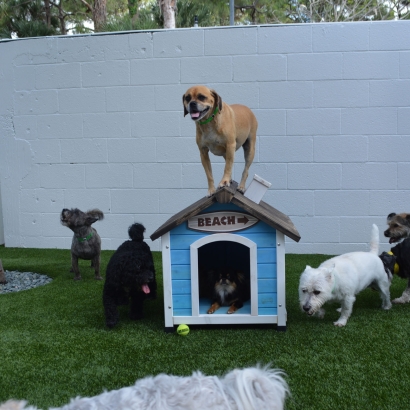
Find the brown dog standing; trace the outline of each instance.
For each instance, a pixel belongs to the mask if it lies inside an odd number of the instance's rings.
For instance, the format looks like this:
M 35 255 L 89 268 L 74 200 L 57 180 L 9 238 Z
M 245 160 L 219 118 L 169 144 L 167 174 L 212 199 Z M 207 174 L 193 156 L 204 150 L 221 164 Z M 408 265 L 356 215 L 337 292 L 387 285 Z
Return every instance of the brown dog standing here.
M 249 169 L 255 154 L 256 135 L 258 124 L 255 116 L 249 108 L 240 104 L 229 105 L 223 102 L 220 96 L 214 91 L 205 86 L 198 85 L 189 88 L 183 96 L 184 116 L 189 114 L 196 124 L 196 140 L 200 153 L 201 161 L 204 168 L 208 182 L 208 196 L 212 196 L 216 192 L 209 155 L 209 151 L 218 156 L 223 156 L 225 160 L 224 173 L 218 187 L 229 186 L 232 179 L 232 170 L 236 151 L 242 146 L 244 151 L 245 164 L 238 190 L 244 192 Z

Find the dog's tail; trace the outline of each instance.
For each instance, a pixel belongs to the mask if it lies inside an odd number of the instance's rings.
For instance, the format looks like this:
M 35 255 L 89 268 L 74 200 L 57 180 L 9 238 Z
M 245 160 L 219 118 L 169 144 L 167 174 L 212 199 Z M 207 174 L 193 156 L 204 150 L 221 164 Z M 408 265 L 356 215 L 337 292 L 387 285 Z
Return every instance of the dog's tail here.
M 235 402 L 237 409 L 280 410 L 284 409 L 285 398 L 290 394 L 288 386 L 283 377 L 284 373 L 279 370 L 270 368 L 269 366 L 261 367 L 258 366 L 249 368 L 233 370 L 225 376 L 224 383 L 227 387 L 227 393 Z
M 378 225 L 373 224 L 372 227 L 370 245 L 370 253 L 372 253 L 378 255 L 379 251 L 379 230 L 377 226 Z
M 132 241 L 140 242 L 143 241 L 144 237 L 145 228 L 142 224 L 138 223 L 135 223 L 129 227 L 128 232 L 129 236 Z

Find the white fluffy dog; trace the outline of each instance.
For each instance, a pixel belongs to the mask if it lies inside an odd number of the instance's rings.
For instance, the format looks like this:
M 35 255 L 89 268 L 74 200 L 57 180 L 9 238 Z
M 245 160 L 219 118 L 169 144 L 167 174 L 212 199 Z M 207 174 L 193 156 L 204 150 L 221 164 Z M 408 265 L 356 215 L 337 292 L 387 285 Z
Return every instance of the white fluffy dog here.
M 104 393 L 91 398 L 74 398 L 69 404 L 57 409 L 62 410 L 191 410 L 205 409 L 210 410 L 283 410 L 286 397 L 289 393 L 287 385 L 283 378 L 283 372 L 268 368 L 253 367 L 239 370 L 233 370 L 221 378 L 214 376 L 206 376 L 199 372 L 194 372 L 192 376 L 188 377 L 171 376 L 163 374 L 138 380 L 135 385 Z M 26 406 L 26 401 L 18 401 L 10 400 L 0 406 L 0 410 L 38 410 L 32 406 Z
M 379 244 L 379 231 L 377 226 L 373 224 L 370 245 L 370 252 L 352 252 L 332 258 L 322 263 L 317 269 L 307 266 L 300 279 L 299 288 L 299 297 L 301 308 L 310 316 L 315 314 L 323 319 L 325 312 L 321 307 L 326 301 L 336 301 L 341 302 L 341 317 L 333 324 L 340 327 L 345 326 L 351 314 L 356 294 L 369 287 L 379 290 L 382 300 L 382 308 L 386 310 L 391 308 L 390 293 L 391 274 L 385 272 L 383 263 L 378 256 Z

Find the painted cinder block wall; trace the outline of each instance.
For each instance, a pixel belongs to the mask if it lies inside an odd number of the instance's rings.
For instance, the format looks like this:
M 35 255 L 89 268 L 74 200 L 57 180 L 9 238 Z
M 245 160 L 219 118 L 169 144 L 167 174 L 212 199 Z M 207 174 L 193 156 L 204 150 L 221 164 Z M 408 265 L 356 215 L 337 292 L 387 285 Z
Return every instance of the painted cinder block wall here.
M 286 241 L 287 252 L 336 254 L 352 250 L 368 250 L 371 224 L 376 223 L 383 231 L 387 213 L 410 211 L 410 21 L 369 22 L 184 29 L 0 41 L 0 179 L 5 244 L 11 247 L 70 248 L 71 231 L 59 224 L 59 215 L 63 207 L 100 208 L 107 218 L 95 225 L 103 240 L 103 249 L 115 249 L 127 236 L 127 228 L 134 221 L 144 222 L 147 238 L 171 216 L 206 195 L 206 181 L 195 142 L 195 125 L 188 117 L 183 118 L 182 95 L 189 86 L 199 83 L 213 87 L 227 103 L 244 103 L 253 109 L 259 121 L 257 153 L 249 175 L 257 174 L 273 184 L 262 199 L 291 217 L 302 238 L 300 242 Z M 239 180 L 243 167 L 243 153 L 239 150 L 236 159 L 234 179 Z M 222 176 L 223 160 L 212 155 L 215 180 Z M 153 250 L 160 250 L 160 242 L 147 240 Z M 387 241 L 382 237 L 382 249 L 388 249 Z

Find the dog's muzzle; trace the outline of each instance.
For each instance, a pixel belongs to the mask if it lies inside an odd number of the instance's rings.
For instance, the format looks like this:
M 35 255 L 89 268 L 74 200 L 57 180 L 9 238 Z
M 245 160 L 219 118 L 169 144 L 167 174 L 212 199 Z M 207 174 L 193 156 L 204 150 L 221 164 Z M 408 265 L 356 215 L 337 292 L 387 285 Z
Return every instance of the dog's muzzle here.
M 303 311 L 308 315 L 310 316 L 314 315 L 317 309 L 314 309 L 311 304 L 312 303 L 308 302 L 303 305 L 302 306 Z
M 194 101 L 189 103 L 189 112 L 192 120 L 196 121 L 201 119 L 206 115 L 210 108 L 211 107 L 205 107 L 202 111 L 200 108 L 197 103 L 197 102 Z

